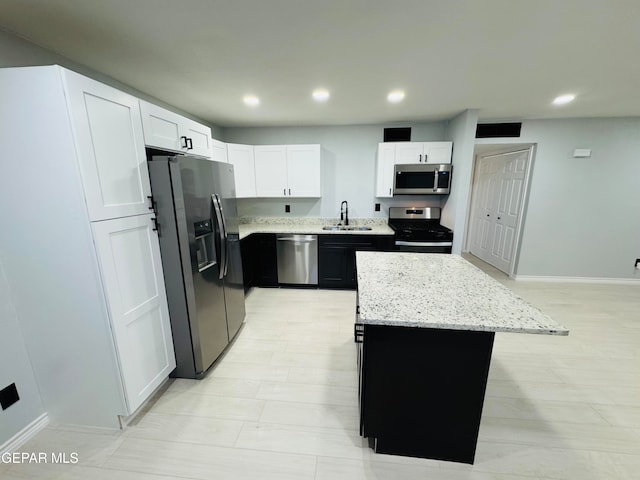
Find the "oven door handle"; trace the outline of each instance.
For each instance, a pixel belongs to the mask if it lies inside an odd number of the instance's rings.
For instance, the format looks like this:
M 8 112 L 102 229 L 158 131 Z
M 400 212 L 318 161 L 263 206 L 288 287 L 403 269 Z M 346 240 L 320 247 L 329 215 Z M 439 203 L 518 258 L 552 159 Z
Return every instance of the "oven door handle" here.
M 401 241 L 395 241 L 395 246 L 410 246 L 421 247 L 442 246 L 452 246 L 452 242 L 421 242 Z

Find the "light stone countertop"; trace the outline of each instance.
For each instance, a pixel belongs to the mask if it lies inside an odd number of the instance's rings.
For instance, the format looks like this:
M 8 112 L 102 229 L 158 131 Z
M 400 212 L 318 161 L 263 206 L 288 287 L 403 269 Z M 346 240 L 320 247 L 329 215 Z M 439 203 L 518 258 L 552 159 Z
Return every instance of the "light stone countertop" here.
M 336 234 L 359 235 L 393 235 L 394 231 L 388 226 L 385 219 L 371 219 L 357 218 L 350 221 L 350 226 L 364 226 L 373 228 L 365 231 L 351 230 L 323 230 L 322 226 L 336 225 L 337 221 L 335 218 L 330 219 L 297 217 L 256 217 L 258 218 L 241 219 L 239 227 L 239 232 L 240 240 L 254 233 L 274 233 L 303 234 L 326 234 L 331 235 Z
M 356 252 L 360 323 L 367 324 L 478 331 L 566 335 L 570 332 L 535 307 L 458 255 L 390 252 L 362 252 Z

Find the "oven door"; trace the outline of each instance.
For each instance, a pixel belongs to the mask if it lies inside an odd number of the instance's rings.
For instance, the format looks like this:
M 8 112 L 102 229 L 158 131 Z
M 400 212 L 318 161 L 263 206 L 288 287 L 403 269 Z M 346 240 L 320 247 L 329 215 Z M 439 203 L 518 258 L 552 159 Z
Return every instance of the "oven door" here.
M 450 254 L 452 251 L 452 242 L 444 241 L 446 242 L 429 242 L 407 241 L 395 240 L 395 250 L 402 252 L 429 253 L 439 253 Z

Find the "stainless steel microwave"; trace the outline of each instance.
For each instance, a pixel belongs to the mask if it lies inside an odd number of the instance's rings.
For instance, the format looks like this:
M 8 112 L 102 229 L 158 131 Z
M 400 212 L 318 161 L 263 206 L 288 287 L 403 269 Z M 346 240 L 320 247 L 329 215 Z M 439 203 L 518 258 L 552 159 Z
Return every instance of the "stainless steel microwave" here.
M 393 190 L 394 195 L 411 194 L 450 194 L 452 164 L 396 164 L 395 168 Z

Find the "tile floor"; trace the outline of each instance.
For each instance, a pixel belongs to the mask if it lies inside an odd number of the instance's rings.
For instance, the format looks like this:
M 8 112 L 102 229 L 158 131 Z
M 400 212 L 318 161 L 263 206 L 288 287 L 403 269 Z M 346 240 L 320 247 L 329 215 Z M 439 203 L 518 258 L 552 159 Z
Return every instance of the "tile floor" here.
M 0 465 L 0 479 L 52 479 L 167 480 L 179 478 L 229 480 L 307 479 L 326 480 L 436 479 L 449 480 L 561 479 L 582 480 L 640 479 L 640 287 L 632 286 L 512 282 L 499 272 L 471 257 L 467 258 L 571 329 L 570 337 L 559 337 L 498 333 L 496 337 L 475 466 L 373 454 L 358 435 L 358 417 L 356 391 L 355 352 L 352 337 L 355 292 L 342 291 L 273 289 L 253 289 L 247 298 L 247 322 L 233 346 L 207 378 L 201 381 L 174 380 L 125 431 L 98 430 L 64 425 L 49 426 L 20 451 L 79 452 L 78 465 Z

